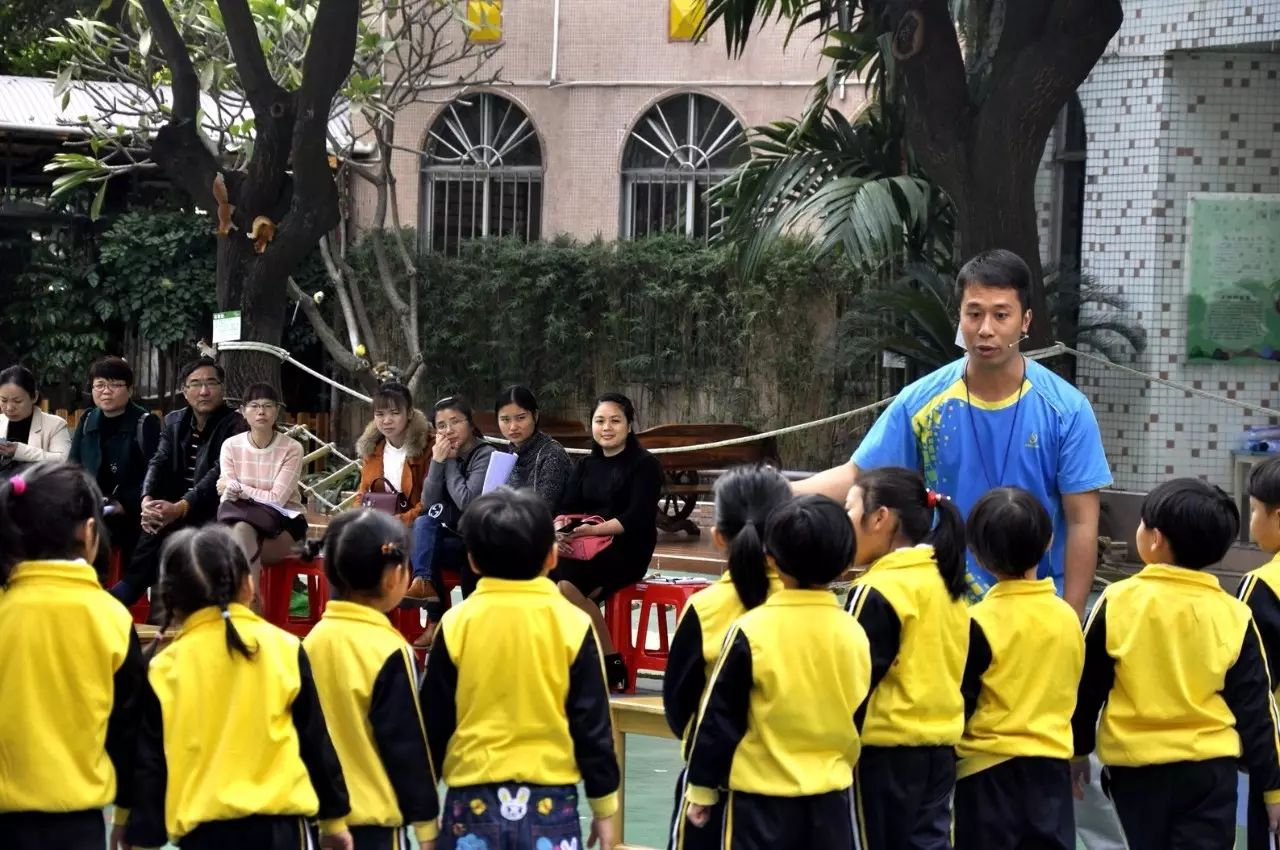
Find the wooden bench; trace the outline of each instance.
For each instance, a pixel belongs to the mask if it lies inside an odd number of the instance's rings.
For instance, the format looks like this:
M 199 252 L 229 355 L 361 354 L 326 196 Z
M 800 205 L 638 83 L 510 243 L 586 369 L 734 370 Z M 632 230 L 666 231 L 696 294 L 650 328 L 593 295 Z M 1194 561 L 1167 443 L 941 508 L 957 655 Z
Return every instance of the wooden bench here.
M 657 524 L 660 531 L 671 532 L 685 531 L 695 536 L 701 532 L 690 519 L 699 498 L 712 494 L 712 483 L 703 473 L 745 464 L 778 463 L 776 439 L 768 438 L 726 447 L 658 455 L 665 477 L 657 512 Z M 648 429 L 637 434 L 643 448 L 650 449 L 697 445 L 759 434 L 756 430 L 737 424 L 713 423 L 709 424 L 669 424 Z

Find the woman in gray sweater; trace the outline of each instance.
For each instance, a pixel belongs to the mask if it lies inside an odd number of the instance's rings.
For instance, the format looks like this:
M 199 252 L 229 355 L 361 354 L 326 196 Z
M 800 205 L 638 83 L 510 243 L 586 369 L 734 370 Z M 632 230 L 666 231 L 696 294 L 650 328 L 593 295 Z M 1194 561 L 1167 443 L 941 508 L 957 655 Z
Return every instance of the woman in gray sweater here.
M 572 464 L 566 451 L 561 444 L 539 429 L 538 400 L 528 388 L 516 385 L 504 390 L 495 401 L 494 409 L 502 435 L 510 442 L 510 451 L 516 455 L 515 465 L 506 481 L 507 485 L 517 489 L 532 488 L 554 514 L 560 502 L 572 470 Z
M 468 567 L 464 544 L 456 531 L 461 516 L 470 503 L 481 494 L 493 447 L 483 441 L 470 405 L 462 397 L 450 396 L 435 403 L 433 413 L 436 435 L 431 451 L 431 460 L 422 493 L 423 513 L 413 523 L 412 556 L 413 578 L 405 599 L 425 604 L 432 622 L 437 621 L 445 591 L 441 571 L 452 570 L 460 572 L 462 593 L 465 599 L 474 589 L 478 578 Z

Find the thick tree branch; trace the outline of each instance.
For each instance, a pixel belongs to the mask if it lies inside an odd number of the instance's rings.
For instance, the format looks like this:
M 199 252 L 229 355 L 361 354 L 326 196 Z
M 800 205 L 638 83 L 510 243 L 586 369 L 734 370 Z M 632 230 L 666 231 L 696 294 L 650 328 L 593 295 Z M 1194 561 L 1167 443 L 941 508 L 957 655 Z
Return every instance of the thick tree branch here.
M 228 41 L 236 63 L 236 71 L 242 84 L 246 96 L 259 120 L 270 114 L 276 102 L 284 98 L 286 93 L 271 76 L 253 16 L 246 0 L 217 0 L 223 19 Z
M 299 305 L 311 324 L 321 342 L 330 356 L 341 368 L 354 372 L 368 368 L 368 361 L 358 357 L 350 350 L 345 347 L 337 334 L 327 322 L 311 297 L 302 292 L 291 276 L 288 280 L 288 292 L 290 297 L 298 301 Z

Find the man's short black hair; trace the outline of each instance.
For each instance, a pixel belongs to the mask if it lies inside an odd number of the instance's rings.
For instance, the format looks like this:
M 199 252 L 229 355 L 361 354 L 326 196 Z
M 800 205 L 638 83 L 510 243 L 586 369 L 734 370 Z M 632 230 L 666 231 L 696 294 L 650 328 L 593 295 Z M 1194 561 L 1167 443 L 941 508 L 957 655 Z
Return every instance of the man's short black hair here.
M 91 366 L 89 372 L 90 383 L 95 380 L 122 381 L 129 387 L 133 388 L 135 378 L 133 370 L 124 359 L 114 356 L 106 356 L 94 362 Z
M 1159 530 L 1168 542 L 1177 566 L 1193 569 L 1202 569 L 1221 561 L 1239 533 L 1240 517 L 1238 508 L 1232 498 L 1221 489 L 1196 478 L 1179 478 L 1160 484 L 1149 493 L 1142 504 L 1141 519 L 1147 530 Z
M 1030 308 L 1031 271 L 1026 262 L 1014 252 L 1003 249 L 993 249 L 978 254 L 964 264 L 957 278 L 957 295 L 962 302 L 968 286 L 972 284 L 1015 290 L 1021 306 L 1024 311 Z
M 481 575 L 514 580 L 528 580 L 538 577 L 555 542 L 553 519 L 543 500 L 531 490 L 516 490 L 504 485 L 470 503 L 463 515 L 459 529 L 470 557 Z
M 1269 507 L 1280 506 L 1280 456 L 1275 456 L 1255 466 L 1250 475 L 1248 490 L 1249 495 Z
M 181 385 L 185 385 L 187 381 L 194 372 L 202 368 L 213 368 L 218 381 L 225 383 L 225 369 L 216 361 L 210 357 L 205 356 L 199 358 L 184 365 L 180 373 L 180 377 L 179 381 Z

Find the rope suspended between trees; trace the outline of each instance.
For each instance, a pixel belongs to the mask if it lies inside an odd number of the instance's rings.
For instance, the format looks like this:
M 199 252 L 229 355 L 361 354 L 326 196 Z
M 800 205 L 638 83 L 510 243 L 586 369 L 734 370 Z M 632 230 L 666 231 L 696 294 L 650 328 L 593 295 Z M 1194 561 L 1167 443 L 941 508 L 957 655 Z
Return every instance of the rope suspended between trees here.
M 1050 346 L 1025 353 L 1027 359 L 1040 360 L 1064 354 L 1096 363 L 1104 367 L 1137 377 L 1151 384 L 1161 385 L 1184 393 L 1251 412 L 1280 418 L 1280 410 L 1212 393 L 1113 362 L 1102 356 L 1078 350 L 1059 341 Z M 891 396 L 870 404 L 819 419 L 754 434 L 707 443 L 649 449 L 651 454 L 677 454 L 723 448 L 756 442 L 831 424 L 880 410 L 890 404 L 897 396 Z M 222 343 L 217 347 L 223 351 L 252 351 L 270 354 L 298 368 L 361 401 L 371 403 L 371 398 L 326 376 L 297 360 L 286 349 L 259 342 L 237 341 Z M 331 443 L 324 442 L 303 427 L 303 434 L 347 462 L 343 469 L 327 478 L 326 483 L 347 473 L 352 465 L 359 467 L 359 462 L 343 456 Z M 485 437 L 490 443 L 505 445 L 509 442 L 499 438 Z M 585 449 L 566 449 L 567 453 L 583 455 L 590 453 Z M 333 505 L 321 498 L 326 505 Z

